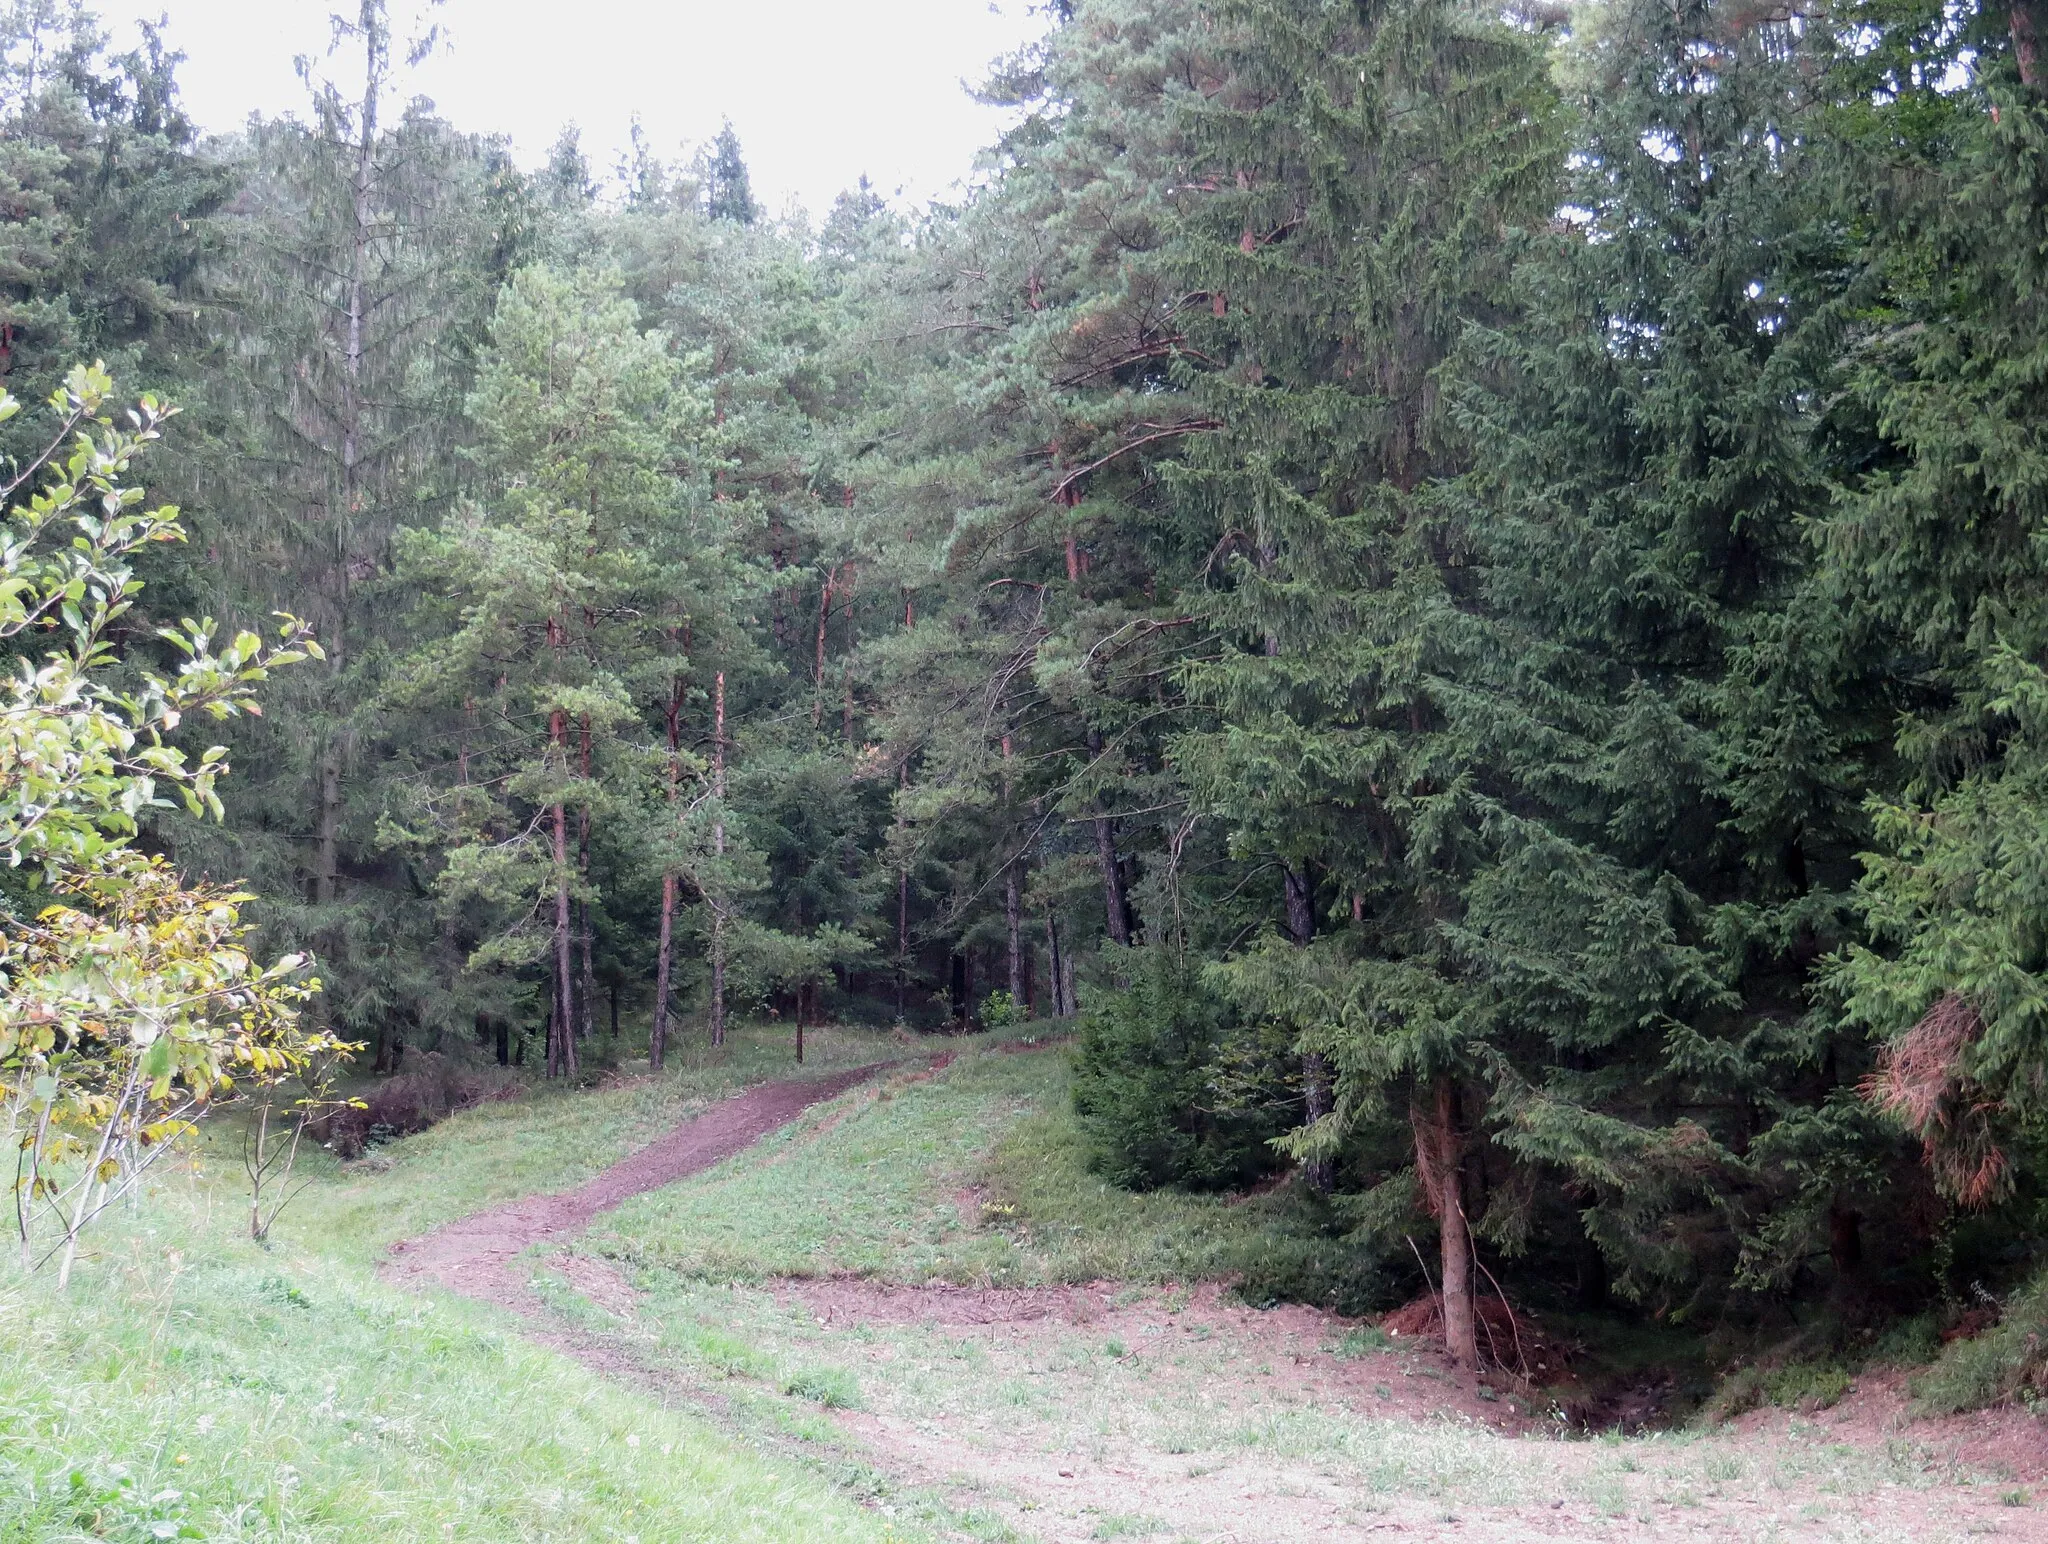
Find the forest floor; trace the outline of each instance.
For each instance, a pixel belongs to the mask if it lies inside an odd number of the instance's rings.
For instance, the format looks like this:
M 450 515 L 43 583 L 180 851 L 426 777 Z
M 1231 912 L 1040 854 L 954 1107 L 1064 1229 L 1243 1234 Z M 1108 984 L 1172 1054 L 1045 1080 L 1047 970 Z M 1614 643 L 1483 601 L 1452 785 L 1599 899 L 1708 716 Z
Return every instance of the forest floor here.
M 2048 1477 L 2048 1433 L 2034 1416 L 2009 1411 L 1946 1421 L 1909 1420 L 1899 1377 L 1872 1375 L 1828 1411 L 1763 1411 L 1709 1430 L 1572 1438 L 1542 1412 L 1453 1372 L 1434 1346 L 1391 1340 L 1366 1323 L 1299 1306 L 1252 1308 L 1203 1277 L 1247 1230 L 1223 1200 L 1116 1196 L 1078 1171 L 1065 1118 L 1063 1056 L 1015 1043 L 895 1068 L 856 1067 L 813 1081 L 772 1083 L 720 1103 L 575 1190 L 492 1208 L 396 1247 L 386 1279 L 435 1282 L 526 1316 L 532 1337 L 607 1377 L 705 1415 L 746 1443 L 827 1471 L 885 1517 L 906 1509 L 937 1534 L 985 1539 L 1279 1541 L 1376 1537 L 1473 1541 L 1796 1540 L 1919 1544 L 1983 1536 L 2048 1540 L 2048 1516 L 2032 1489 Z

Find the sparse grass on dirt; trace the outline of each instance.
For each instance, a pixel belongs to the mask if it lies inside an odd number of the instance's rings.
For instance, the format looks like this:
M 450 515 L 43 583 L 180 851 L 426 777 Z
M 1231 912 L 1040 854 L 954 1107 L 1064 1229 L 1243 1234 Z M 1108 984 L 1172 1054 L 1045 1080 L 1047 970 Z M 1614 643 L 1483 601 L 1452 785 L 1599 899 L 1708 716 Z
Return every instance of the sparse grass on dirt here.
M 528 1344 L 514 1328 L 453 1299 L 414 1297 L 379 1284 L 372 1267 L 386 1242 L 499 1199 L 575 1184 L 708 1100 L 791 1068 L 781 1031 L 741 1032 L 723 1058 L 695 1055 L 663 1077 L 573 1094 L 533 1088 L 511 1103 L 484 1105 L 345 1167 L 316 1152 L 304 1168 L 313 1185 L 284 1215 L 271 1251 L 247 1242 L 231 1129 L 223 1125 L 191 1163 L 162 1177 L 145 1213 L 108 1226 L 67 1294 L 46 1277 L 0 1272 L 0 1540 L 370 1541 L 504 1541 L 883 1540 L 920 1536 L 788 1456 L 751 1450 L 706 1423 Z M 832 1032 L 811 1038 L 814 1070 L 916 1052 L 883 1036 Z M 816 1370 L 821 1390 L 858 1388 L 841 1367 Z
M 808 1030 L 805 1065 L 795 1066 L 786 1027 L 736 1026 L 719 1054 L 694 1039 L 671 1054 L 670 1065 L 661 1076 L 623 1074 L 596 1088 L 574 1089 L 532 1081 L 515 1100 L 481 1105 L 423 1133 L 375 1149 L 361 1161 L 338 1165 L 317 1153 L 309 1166 L 322 1180 L 287 1212 L 283 1233 L 319 1238 L 369 1258 L 392 1243 L 504 1200 L 577 1186 L 710 1103 L 768 1079 L 813 1075 L 890 1059 L 929 1055 L 930 1043 L 873 1031 L 830 1028 Z M 236 1132 L 225 1123 L 212 1133 L 210 1162 L 218 1167 L 236 1164 Z

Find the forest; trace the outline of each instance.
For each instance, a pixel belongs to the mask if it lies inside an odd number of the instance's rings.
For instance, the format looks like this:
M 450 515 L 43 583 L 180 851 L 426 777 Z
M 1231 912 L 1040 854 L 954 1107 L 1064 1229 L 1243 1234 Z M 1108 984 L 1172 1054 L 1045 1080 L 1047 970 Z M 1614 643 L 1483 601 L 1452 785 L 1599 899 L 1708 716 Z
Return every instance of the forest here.
M 1092 1174 L 1130 1193 L 1276 1195 L 1308 1250 L 1268 1293 L 1357 1315 L 1430 1296 L 1455 1365 L 1492 1365 L 1490 1301 L 1766 1343 L 1859 1344 L 1914 1320 L 2048 1316 L 2048 386 L 2048 6 L 2014 0 L 1050 0 L 1043 43 L 993 65 L 981 91 L 1010 124 L 958 198 L 911 210 L 863 182 L 818 216 L 763 207 L 737 135 L 594 166 L 570 126 L 539 170 L 441 116 L 408 82 L 425 48 L 378 0 L 349 9 L 296 114 L 202 136 L 181 109 L 171 35 L 121 53 L 84 0 L 17 0 L 0 25 L 0 450 L 12 463 L 0 602 L 5 1073 L 24 1261 L 38 1204 L 67 1274 L 86 1223 L 227 1084 L 348 1090 L 379 1141 L 405 1128 L 377 1091 L 428 1066 L 590 1090 L 766 1025 L 793 1066 L 849 1025 L 928 1042 L 1024 1027 L 1070 1040 L 1072 1115 Z M 2012 1337 L 1982 1400 L 2048 1390 L 2048 1352 Z

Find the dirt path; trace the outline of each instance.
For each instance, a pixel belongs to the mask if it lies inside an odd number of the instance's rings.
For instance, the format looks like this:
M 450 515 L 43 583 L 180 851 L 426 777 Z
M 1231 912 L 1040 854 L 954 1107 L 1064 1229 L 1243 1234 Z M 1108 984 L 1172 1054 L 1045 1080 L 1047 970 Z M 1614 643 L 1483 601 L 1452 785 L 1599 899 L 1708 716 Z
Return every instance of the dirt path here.
M 570 1192 L 529 1196 L 449 1223 L 427 1234 L 394 1245 L 381 1271 L 388 1281 L 410 1288 L 432 1283 L 472 1298 L 531 1316 L 539 1310 L 524 1273 L 514 1268 L 519 1257 L 534 1245 L 573 1239 L 598 1215 L 632 1197 L 705 1170 L 793 1120 L 814 1105 L 829 1100 L 895 1064 L 884 1061 L 820 1078 L 767 1084 L 717 1103 Z

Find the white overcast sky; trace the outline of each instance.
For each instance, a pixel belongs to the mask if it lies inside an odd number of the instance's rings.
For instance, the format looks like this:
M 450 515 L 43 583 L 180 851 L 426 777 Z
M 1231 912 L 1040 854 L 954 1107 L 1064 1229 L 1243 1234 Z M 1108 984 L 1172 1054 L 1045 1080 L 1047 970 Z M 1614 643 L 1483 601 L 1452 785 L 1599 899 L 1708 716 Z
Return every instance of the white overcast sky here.
M 447 0 L 433 11 L 448 42 L 412 75 L 411 91 L 427 95 L 461 129 L 507 134 L 522 164 L 535 165 L 565 123 L 578 123 L 594 170 L 608 176 L 635 112 L 657 153 L 672 159 L 681 141 L 706 141 L 729 116 L 743 143 L 758 198 L 778 213 L 792 197 L 821 217 L 835 194 L 866 173 L 882 193 L 922 203 L 968 175 L 974 154 L 998 132 L 1002 115 L 969 99 L 962 82 L 979 82 L 989 62 L 1043 30 L 1026 0 L 620 0 Z M 324 53 L 331 10 L 356 8 L 346 0 L 98 0 L 102 17 L 121 35 L 132 16 L 168 12 L 170 42 L 190 56 L 180 76 L 188 112 L 207 130 L 232 130 L 252 111 L 277 114 L 298 109 L 306 98 L 292 68 L 295 55 Z M 330 68 L 346 82 L 351 61 L 337 57 Z M 408 12 L 409 0 L 395 0 L 394 19 Z

